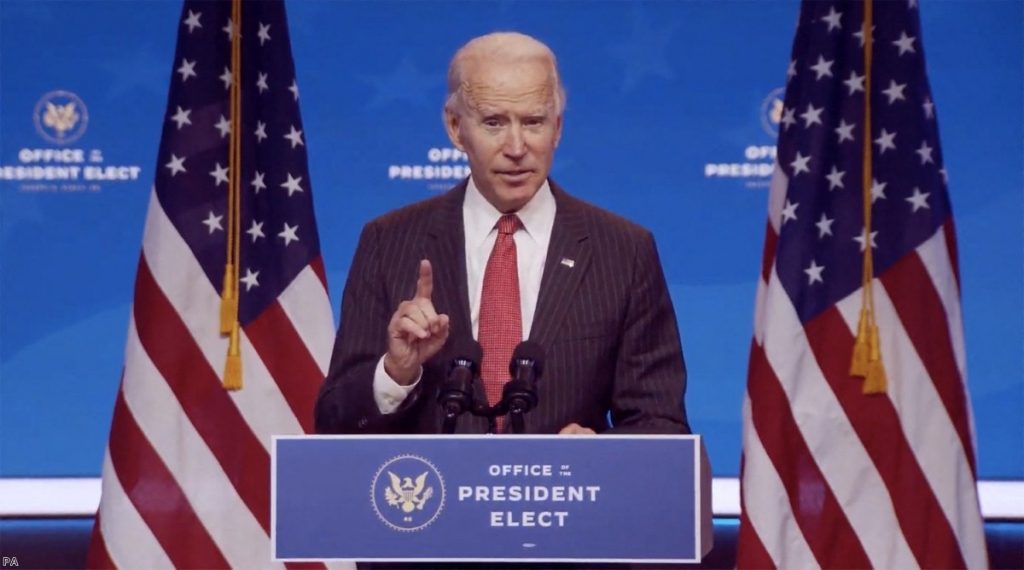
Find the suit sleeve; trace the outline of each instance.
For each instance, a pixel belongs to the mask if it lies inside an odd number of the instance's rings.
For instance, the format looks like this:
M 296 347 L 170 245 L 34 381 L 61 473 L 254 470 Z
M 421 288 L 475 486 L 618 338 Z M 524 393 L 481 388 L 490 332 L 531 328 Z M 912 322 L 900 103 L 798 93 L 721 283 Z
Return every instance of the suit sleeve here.
M 380 240 L 379 229 L 372 223 L 363 228 L 344 290 L 341 309 L 341 320 L 327 377 L 319 392 L 314 414 L 316 433 L 400 433 L 410 431 L 411 410 L 417 406 L 421 390 L 413 390 L 395 413 L 382 415 L 375 400 L 373 385 L 374 374 L 378 362 L 387 349 L 387 327 L 394 309 L 389 304 L 386 285 L 382 278 L 379 250 Z
M 649 232 L 644 232 L 642 238 L 638 240 L 629 297 L 616 364 L 611 406 L 612 433 L 690 433 L 685 411 L 684 398 L 686 379 L 686 372 L 675 314 L 653 238 Z

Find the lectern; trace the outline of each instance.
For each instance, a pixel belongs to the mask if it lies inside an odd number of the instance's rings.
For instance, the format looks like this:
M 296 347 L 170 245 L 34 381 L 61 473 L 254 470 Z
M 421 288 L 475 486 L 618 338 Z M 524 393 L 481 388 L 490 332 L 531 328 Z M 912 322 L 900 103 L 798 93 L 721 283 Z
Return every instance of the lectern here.
M 272 541 L 276 561 L 331 560 L 453 562 L 697 562 L 710 547 L 710 505 L 699 436 L 542 436 L 308 436 L 275 438 L 272 469 Z

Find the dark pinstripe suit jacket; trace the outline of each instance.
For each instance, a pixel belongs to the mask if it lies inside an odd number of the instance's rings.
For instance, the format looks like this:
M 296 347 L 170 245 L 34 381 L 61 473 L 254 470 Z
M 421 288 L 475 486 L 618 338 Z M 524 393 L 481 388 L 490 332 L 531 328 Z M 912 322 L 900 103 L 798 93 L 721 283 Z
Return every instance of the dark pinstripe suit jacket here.
M 556 214 L 530 337 L 547 350 L 543 376 L 538 385 L 539 406 L 525 417 L 526 433 L 554 433 L 573 421 L 599 432 L 689 433 L 683 402 L 685 370 L 675 316 L 651 233 L 635 224 L 575 198 L 551 182 Z M 434 399 L 451 356 L 451 339 L 472 335 L 467 286 L 462 209 L 466 186 L 465 181 L 443 195 L 396 210 L 364 226 L 344 291 L 341 322 L 327 379 L 320 390 L 315 413 L 318 433 L 439 433 L 442 415 Z M 421 382 L 394 414 L 379 414 L 373 395 L 372 380 L 377 362 L 387 349 L 387 325 L 398 304 L 414 294 L 419 259 L 429 259 L 434 269 L 433 302 L 438 313 L 450 315 L 450 343 L 425 364 Z M 486 422 L 466 414 L 459 421 L 459 433 L 485 433 Z

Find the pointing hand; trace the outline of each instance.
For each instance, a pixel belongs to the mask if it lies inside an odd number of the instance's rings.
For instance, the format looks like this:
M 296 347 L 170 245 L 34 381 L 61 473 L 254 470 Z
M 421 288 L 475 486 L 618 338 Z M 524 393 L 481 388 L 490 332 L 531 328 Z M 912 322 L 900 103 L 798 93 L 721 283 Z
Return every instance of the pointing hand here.
M 415 294 L 413 298 L 400 303 L 388 326 L 388 351 L 384 358 L 385 371 L 399 384 L 408 385 L 416 379 L 423 363 L 437 353 L 446 342 L 449 332 L 449 317 L 445 314 L 438 315 L 432 303 L 433 281 L 432 265 L 425 259 L 420 262 Z

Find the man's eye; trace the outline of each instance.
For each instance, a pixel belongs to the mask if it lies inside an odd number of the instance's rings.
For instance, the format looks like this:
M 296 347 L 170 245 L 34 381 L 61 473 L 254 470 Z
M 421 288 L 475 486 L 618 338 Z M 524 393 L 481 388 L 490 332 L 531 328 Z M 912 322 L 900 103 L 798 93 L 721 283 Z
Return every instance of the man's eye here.
M 484 126 L 489 127 L 497 127 L 501 124 L 499 120 L 497 119 L 485 119 L 483 122 Z

